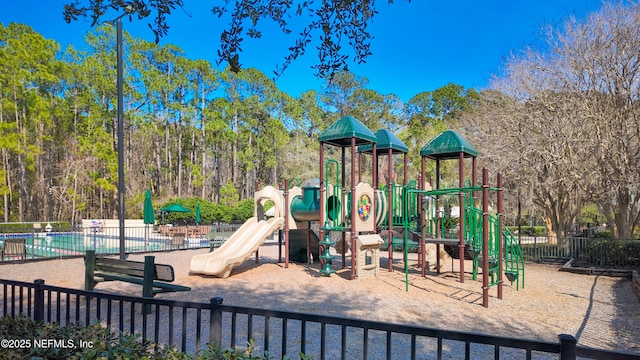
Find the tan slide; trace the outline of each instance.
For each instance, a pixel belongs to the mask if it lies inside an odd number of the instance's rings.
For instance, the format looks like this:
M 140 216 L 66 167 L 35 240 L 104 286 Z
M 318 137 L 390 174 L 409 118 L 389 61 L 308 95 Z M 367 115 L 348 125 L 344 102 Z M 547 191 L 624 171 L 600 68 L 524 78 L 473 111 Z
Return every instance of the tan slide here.
M 256 217 L 253 217 L 248 220 L 219 248 L 209 253 L 197 255 L 191 258 L 190 269 L 191 274 L 201 274 L 215 276 L 225 278 L 229 276 L 233 268 L 241 264 L 250 258 L 271 234 L 277 230 L 282 228 L 284 221 L 284 217 L 275 217 L 265 221 L 265 220 L 258 221 Z

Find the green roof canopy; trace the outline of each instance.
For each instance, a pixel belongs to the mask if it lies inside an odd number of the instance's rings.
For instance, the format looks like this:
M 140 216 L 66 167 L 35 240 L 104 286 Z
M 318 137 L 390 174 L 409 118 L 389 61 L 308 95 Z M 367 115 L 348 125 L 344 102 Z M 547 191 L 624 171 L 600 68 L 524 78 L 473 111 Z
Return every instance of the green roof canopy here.
M 355 138 L 356 142 L 356 146 L 369 143 L 375 143 L 377 139 L 375 134 L 357 119 L 351 116 L 346 116 L 327 127 L 320 135 L 318 141 L 342 147 L 346 147 L 351 145 L 351 139 Z
M 446 130 L 434 138 L 423 147 L 420 152 L 421 156 L 433 159 L 449 159 L 458 158 L 461 152 L 466 157 L 477 157 L 478 153 L 476 149 L 465 139 L 454 131 L 450 130 Z
M 376 144 L 376 151 L 377 155 L 383 155 L 388 154 L 388 150 L 391 149 L 392 153 L 396 154 L 400 153 L 404 154 L 408 153 L 408 147 L 394 134 L 388 130 L 384 129 L 379 129 L 375 134 L 377 139 Z M 372 144 L 368 144 L 359 147 L 357 151 L 364 153 L 372 153 Z

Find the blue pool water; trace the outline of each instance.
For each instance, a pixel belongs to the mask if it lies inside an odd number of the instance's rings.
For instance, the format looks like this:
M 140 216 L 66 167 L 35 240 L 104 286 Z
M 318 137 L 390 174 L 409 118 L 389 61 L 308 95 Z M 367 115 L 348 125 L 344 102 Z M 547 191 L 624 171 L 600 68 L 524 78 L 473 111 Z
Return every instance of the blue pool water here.
M 4 238 L 25 238 L 26 242 L 27 258 L 53 257 L 75 255 L 83 255 L 88 249 L 95 249 L 97 253 L 119 253 L 119 238 L 102 235 L 96 235 L 86 236 L 81 233 L 76 233 L 68 232 L 66 233 L 50 233 L 28 234 L 3 234 L 0 238 L 0 243 L 4 245 Z M 143 239 L 126 239 L 126 251 L 128 252 L 160 250 L 163 244 L 153 241 L 146 245 Z

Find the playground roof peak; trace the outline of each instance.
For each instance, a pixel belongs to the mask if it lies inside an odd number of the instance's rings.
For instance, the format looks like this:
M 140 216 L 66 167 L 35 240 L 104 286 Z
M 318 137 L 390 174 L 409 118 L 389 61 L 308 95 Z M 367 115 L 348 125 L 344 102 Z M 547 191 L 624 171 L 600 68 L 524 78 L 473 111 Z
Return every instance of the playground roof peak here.
M 452 130 L 446 130 L 431 140 L 422 148 L 420 153 L 422 157 L 425 157 L 433 159 L 449 159 L 458 158 L 461 152 L 466 157 L 477 157 L 478 153 L 476 149 L 465 139 L 454 131 Z
M 352 116 L 346 116 L 327 127 L 320 135 L 318 141 L 342 147 L 346 147 L 351 145 L 351 139 L 355 138 L 357 146 L 364 144 L 373 143 L 377 141 L 376 135 L 361 122 Z
M 408 147 L 394 134 L 390 131 L 386 129 L 379 129 L 375 134 L 377 139 L 376 146 L 376 151 L 377 155 L 383 155 L 387 154 L 391 149 L 393 154 L 404 154 L 408 153 Z M 358 151 L 362 153 L 371 153 L 373 148 L 372 144 L 369 144 L 358 147 Z

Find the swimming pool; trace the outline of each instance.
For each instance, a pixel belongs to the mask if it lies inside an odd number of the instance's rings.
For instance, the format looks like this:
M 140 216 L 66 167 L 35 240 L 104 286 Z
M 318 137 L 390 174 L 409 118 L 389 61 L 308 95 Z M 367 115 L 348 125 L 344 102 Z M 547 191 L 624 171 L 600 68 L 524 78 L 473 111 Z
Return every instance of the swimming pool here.
M 0 244 L 4 245 L 4 239 L 9 238 L 26 238 L 26 244 L 27 258 L 59 257 L 64 256 L 83 255 L 87 250 L 92 249 L 101 254 L 110 254 L 119 253 L 120 246 L 118 237 L 106 235 L 98 234 L 87 236 L 81 233 L 66 232 L 66 233 L 12 234 L 3 234 L 0 238 Z M 149 241 L 145 243 L 144 239 L 126 239 L 125 244 L 126 252 L 154 251 L 161 250 L 166 248 L 164 242 L 154 241 Z

